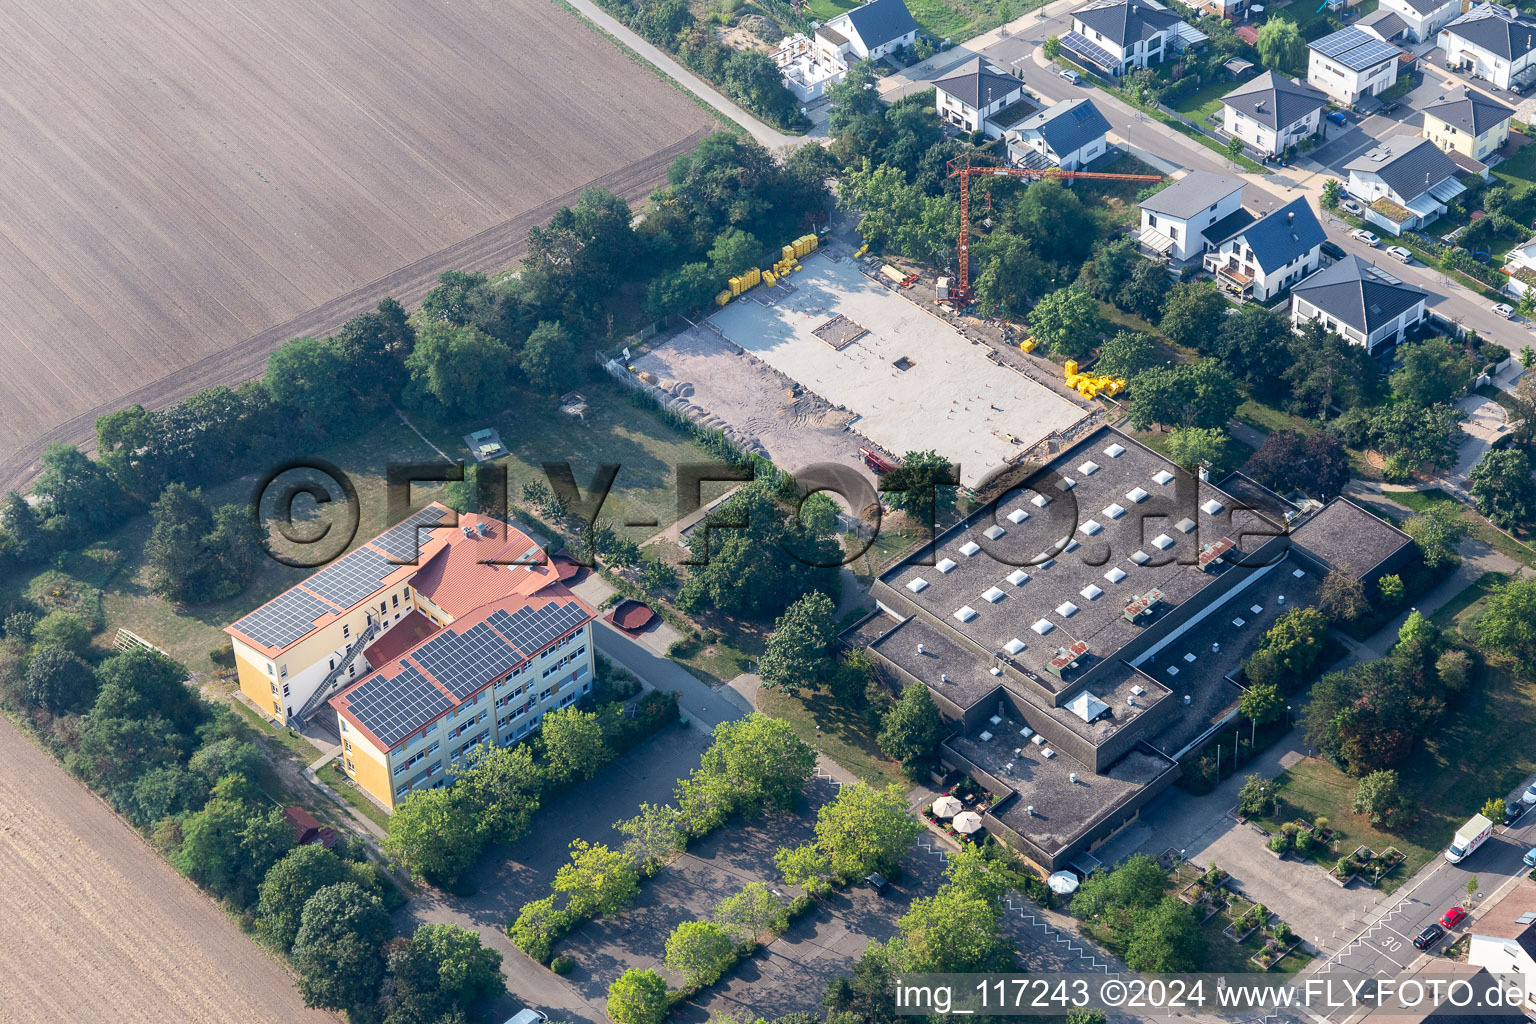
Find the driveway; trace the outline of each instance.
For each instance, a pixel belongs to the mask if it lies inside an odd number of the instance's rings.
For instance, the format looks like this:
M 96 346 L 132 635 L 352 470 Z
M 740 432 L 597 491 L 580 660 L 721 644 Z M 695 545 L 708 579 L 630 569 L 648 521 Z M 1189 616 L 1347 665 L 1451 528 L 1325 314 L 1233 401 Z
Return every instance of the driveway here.
M 1495 401 L 1476 395 L 1469 395 L 1456 402 L 1456 407 L 1467 413 L 1468 418 L 1460 425 L 1464 436 L 1459 446 L 1456 464 L 1446 476 L 1446 482 L 1457 495 L 1466 496 L 1466 480 L 1472 469 L 1482 457 L 1507 431 L 1508 412 Z

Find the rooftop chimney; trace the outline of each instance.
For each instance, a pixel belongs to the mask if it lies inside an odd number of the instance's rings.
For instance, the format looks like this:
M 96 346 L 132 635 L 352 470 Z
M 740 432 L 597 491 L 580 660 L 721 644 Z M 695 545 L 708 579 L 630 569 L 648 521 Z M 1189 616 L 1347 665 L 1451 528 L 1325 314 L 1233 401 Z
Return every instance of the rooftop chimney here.
M 1075 772 L 1069 774 L 1069 779 L 1072 784 L 1076 784 L 1078 780 L 1077 775 Z
M 1033 817 L 1035 816 L 1035 807 L 1032 805 L 1028 805 L 1026 809 L 1028 816 Z
M 925 653 L 925 645 L 922 643 L 917 643 L 917 652 L 921 655 Z
M 1294 211 L 1287 212 L 1287 224 L 1294 224 Z
M 946 684 L 950 681 L 947 673 L 941 673 L 941 682 Z

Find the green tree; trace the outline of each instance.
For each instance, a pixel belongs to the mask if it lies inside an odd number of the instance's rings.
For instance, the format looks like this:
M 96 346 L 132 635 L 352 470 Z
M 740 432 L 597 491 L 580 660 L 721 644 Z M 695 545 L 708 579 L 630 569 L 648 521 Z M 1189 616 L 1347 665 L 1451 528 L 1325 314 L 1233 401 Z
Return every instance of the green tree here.
M 177 765 L 167 764 L 148 770 L 133 783 L 132 796 L 125 809 L 130 820 L 140 827 L 148 827 L 168 817 L 184 815 L 194 812 L 203 806 L 209 795 L 209 785 L 198 776 Z
M 767 641 L 758 670 L 764 685 L 783 688 L 792 695 L 802 686 L 816 690 L 835 667 L 830 648 L 836 638 L 835 605 L 826 595 L 818 591 L 812 591 L 793 603 L 777 621 Z
M 1018 315 L 1024 313 L 1050 283 L 1053 267 L 1038 255 L 1029 240 L 1000 226 L 974 244 L 970 260 L 975 268 L 972 286 L 973 295 L 983 315 L 994 316 L 1004 313 Z
M 1324 615 L 1315 608 L 1294 608 L 1281 615 L 1261 639 L 1257 650 L 1270 653 L 1284 671 L 1293 676 L 1301 676 L 1313 666 L 1324 645 L 1328 628 Z
M 1232 136 L 1228 141 L 1225 147 L 1225 151 L 1230 161 L 1235 164 L 1238 157 L 1242 154 L 1244 146 L 1242 139 L 1236 136 Z
M 1259 29 L 1256 45 L 1257 52 L 1264 67 L 1273 70 L 1289 70 L 1304 66 L 1306 58 L 1306 45 L 1294 22 L 1281 17 L 1270 17 Z
M 1288 344 L 1292 337 L 1292 327 L 1285 315 L 1256 304 L 1247 304 L 1234 314 L 1226 316 L 1214 341 L 1202 347 L 1202 351 L 1217 358 L 1222 365 L 1257 394 L 1275 396 L 1283 395 L 1285 385 L 1284 374 L 1291 364 Z
M 416 408 L 439 409 L 458 415 L 485 414 L 506 400 L 506 388 L 511 355 L 505 343 L 472 326 L 457 326 L 441 322 L 429 322 L 420 330 L 415 347 L 405 361 L 411 379 L 405 393 L 406 403 Z
M 933 450 L 906 453 L 898 467 L 885 474 L 881 484 L 884 501 L 894 510 L 903 512 L 916 523 L 925 526 L 953 513 L 957 498 L 958 470 Z
M 603 740 L 602 729 L 596 713 L 581 711 L 575 705 L 553 711 L 546 715 L 540 728 L 540 737 L 543 750 L 543 774 L 550 783 L 560 786 L 591 778 L 611 757 Z
M 389 821 L 384 849 L 414 876 L 423 877 L 439 885 L 450 886 L 476 861 L 482 849 L 477 824 L 466 810 L 461 788 L 423 789 L 409 794 L 397 803 Z
M 685 314 L 705 306 L 714 294 L 722 290 L 724 284 L 709 264 L 702 262 L 691 262 L 651 279 L 647 286 L 645 307 L 648 315 L 658 318 Z
M 1503 821 L 1506 804 L 1502 797 L 1496 795 L 1487 799 L 1480 809 L 1480 813 L 1491 821 L 1498 823 Z
M 1530 522 L 1536 514 L 1536 482 L 1532 476 L 1532 463 L 1526 451 L 1516 448 L 1490 448 L 1473 468 L 1470 474 L 1470 490 L 1478 510 L 1497 526 L 1510 531 Z
M 836 798 L 819 809 L 815 829 L 818 847 L 827 855 L 832 875 L 848 881 L 873 872 L 890 873 L 923 830 L 909 813 L 903 791 L 893 784 L 882 790 L 860 783 L 842 785 Z
M 1336 211 L 1340 206 L 1344 193 L 1343 185 L 1338 179 L 1329 178 L 1324 181 L 1321 204 L 1325 210 Z
M 1447 403 L 1420 408 L 1405 402 L 1394 402 L 1376 411 L 1369 420 L 1368 437 L 1372 446 L 1386 457 L 1385 473 L 1389 479 L 1404 480 L 1421 465 L 1444 469 L 1453 465 L 1462 433 L 1459 423 L 1467 417 L 1462 411 Z
M 1187 471 L 1193 472 L 1203 466 L 1217 468 L 1224 466 L 1230 444 L 1230 437 L 1220 428 L 1175 427 L 1168 434 L 1166 441 L 1167 454 L 1172 461 Z
M 720 724 L 715 728 L 711 745 L 701 757 L 700 766 L 688 780 L 723 791 L 733 810 L 751 813 L 764 809 L 786 811 L 794 808 L 806 782 L 812 774 L 816 758 L 815 751 L 797 737 L 789 723 L 755 712 L 742 718 Z M 680 785 L 679 799 L 686 804 L 689 793 L 687 785 Z
M 722 281 L 741 274 L 751 268 L 759 265 L 764 249 L 762 243 L 754 236 L 735 227 L 731 227 L 717 235 L 708 253 L 711 266 L 717 279 Z
M 13 490 L 8 493 L 4 503 L 0 508 L 0 554 L 8 555 L 23 565 L 38 564 L 46 559 L 48 554 L 47 540 L 36 510 L 17 492 Z
M 1044 55 L 1048 61 L 1055 61 L 1061 53 L 1062 46 L 1059 35 L 1051 35 L 1047 39 L 1043 47 Z
M 814 894 L 823 893 L 830 889 L 832 873 L 830 857 L 815 843 L 807 843 L 796 847 L 779 849 L 775 855 L 775 864 L 789 885 L 800 887 Z
M 1237 805 L 1239 812 L 1248 817 L 1263 817 L 1271 813 L 1275 807 L 1277 795 L 1277 787 L 1273 780 L 1254 774 L 1250 774 L 1239 791 Z
M 1195 363 L 1149 369 L 1134 379 L 1130 421 L 1135 430 L 1146 430 L 1155 425 L 1220 429 L 1234 415 L 1243 398 L 1235 380 L 1213 359 L 1203 359 Z
M 1448 339 L 1437 337 L 1428 339 L 1408 342 L 1398 348 L 1397 357 L 1400 364 L 1388 377 L 1393 397 L 1416 406 L 1432 406 L 1449 402 L 1466 391 L 1476 367 L 1459 345 L 1453 345 Z
M 558 395 L 567 391 L 576 379 L 577 357 L 575 345 L 569 333 L 561 324 L 554 322 L 541 322 L 530 333 L 521 351 L 519 362 L 522 372 L 532 386 L 542 391 Z
M 1212 282 L 1189 282 L 1174 285 L 1165 301 L 1160 330 L 1178 345 L 1188 348 L 1200 349 L 1216 337 L 1223 323 L 1229 305 Z
M 786 908 L 767 886 L 760 882 L 751 882 L 737 892 L 721 901 L 714 909 L 714 921 L 738 942 L 753 940 L 767 932 L 777 933 L 787 926 L 788 921 Z
M 1459 562 L 1457 546 L 1465 533 L 1465 527 L 1460 517 L 1459 508 L 1450 500 L 1429 505 L 1403 523 L 1402 528 L 1413 540 L 1420 551 L 1426 566 L 1432 569 Z
M 1009 948 L 998 933 L 999 904 L 953 885 L 943 885 L 932 896 L 913 900 L 907 912 L 898 922 L 899 935 L 890 943 L 893 962 L 905 971 L 915 973 L 967 973 L 994 970 L 1011 959 Z
M 669 804 L 659 805 L 645 803 L 640 806 L 640 814 L 616 824 L 615 829 L 626 837 L 624 851 L 642 867 L 659 865 L 673 852 L 683 849 L 687 840 L 685 822 L 681 811 Z
M 612 915 L 630 904 L 638 893 L 638 873 L 633 859 L 623 852 L 612 850 L 603 844 L 591 844 L 579 838 L 570 843 L 570 862 L 560 867 L 551 886 L 554 893 L 565 895 L 567 911 L 578 918 Z
M 40 460 L 40 472 L 32 487 L 38 508 L 50 528 L 67 534 L 101 529 L 114 524 L 122 505 L 122 491 L 99 465 L 74 447 L 54 442 L 49 444 Z
M 359 1012 L 375 1000 L 384 974 L 384 947 L 394 934 L 391 919 L 377 898 L 350 881 L 321 888 L 305 903 L 290 959 L 299 977 L 299 989 L 307 1007 Z
M 256 913 L 256 925 L 259 933 L 286 954 L 290 951 L 301 927 L 303 910 L 309 899 L 323 888 L 350 880 L 350 869 L 336 854 L 320 845 L 304 845 L 291 850 L 268 871 L 260 885 Z
M 484 744 L 470 752 L 467 769 L 462 767 L 455 788 L 461 795 L 466 814 L 473 818 L 478 834 L 486 843 L 511 843 L 525 834 L 545 788 L 546 779 L 542 767 L 535 762 L 528 744 L 499 747 Z M 606 757 L 606 750 L 599 748 L 593 753 Z
M 339 345 L 329 339 L 306 337 L 294 338 L 270 354 L 263 382 L 272 400 L 298 412 L 303 422 L 318 431 L 327 432 L 353 415 L 351 382 L 354 378 Z
M 734 959 L 733 944 L 729 935 L 717 924 L 707 921 L 684 921 L 676 926 L 666 941 L 665 950 L 665 962 L 667 967 L 682 977 L 686 986 L 699 987 L 714 983 Z
M 1096 239 L 1100 236 L 1091 214 L 1075 191 L 1059 181 L 1043 179 L 1031 183 L 1005 218 L 1010 229 L 1029 240 L 1036 253 L 1055 262 L 1077 263 L 1088 256 Z
M 1400 575 L 1396 574 L 1387 574 L 1380 577 L 1376 583 L 1379 597 L 1383 604 L 1391 606 L 1401 603 L 1406 598 L 1406 590 Z
M 1173 280 L 1166 266 L 1160 262 L 1142 258 L 1135 261 L 1132 265 L 1129 278 L 1122 287 L 1113 301 L 1121 308 L 1141 316 L 1150 322 L 1156 322 L 1161 315 L 1164 304 L 1173 287 Z
M 1183 972 L 1197 969 L 1202 961 L 1205 949 L 1205 941 L 1191 906 L 1170 895 L 1164 898 L 1154 907 L 1137 915 L 1125 954 L 1126 965 L 1135 971 L 1156 973 Z
M 399 959 L 391 959 L 392 972 L 397 978 L 409 974 L 418 986 L 427 987 L 444 997 L 452 1008 L 468 1013 L 505 993 L 505 981 L 501 971 L 502 955 L 496 950 L 486 948 L 477 932 L 454 925 L 424 923 L 419 925 L 410 938 L 407 956 L 409 967 L 404 967 Z
M 919 776 L 930 768 L 935 761 L 939 744 L 948 732 L 930 693 L 925 685 L 913 684 L 903 689 L 900 697 L 884 718 L 877 739 L 881 752 L 903 763 L 910 775 Z
M 1380 770 L 1369 773 L 1361 779 L 1352 798 L 1351 809 L 1356 814 L 1365 815 L 1373 826 L 1388 825 L 1397 821 L 1406 809 L 1406 799 L 1400 791 L 1397 772 L 1389 770 Z
M 661 1024 L 670 1009 L 666 981 L 653 970 L 640 970 L 631 968 L 614 981 L 608 989 L 606 1011 L 613 1024 Z
M 75 654 L 63 647 L 51 643 L 37 647 L 26 670 L 25 685 L 26 696 L 32 704 L 52 714 L 61 714 L 88 703 L 93 696 L 95 680 L 89 666 Z
M 46 615 L 33 626 L 31 637 L 34 648 L 57 647 L 77 656 L 84 656 L 90 647 L 91 628 L 77 615 L 57 608 Z
M 1037 341 L 1049 345 L 1052 351 L 1067 357 L 1081 359 L 1086 357 L 1094 345 L 1101 323 L 1097 305 L 1088 294 L 1073 287 L 1059 289 L 1046 295 L 1029 314 L 1030 329 Z
M 1240 710 L 1244 717 L 1256 724 L 1265 724 L 1279 718 L 1284 706 L 1284 700 L 1275 685 L 1257 684 L 1245 691 L 1240 701 Z
M 1480 647 L 1516 662 L 1525 672 L 1536 659 L 1536 580 L 1515 577 L 1494 587 L 1489 596 L 1486 608 L 1478 623 Z
M 1150 337 L 1145 333 L 1123 330 L 1104 342 L 1100 351 L 1100 358 L 1093 368 L 1095 373 L 1114 377 L 1133 378 L 1156 363 L 1156 349 Z
M 516 946 L 532 958 L 541 963 L 547 964 L 552 957 L 554 943 L 568 931 L 572 923 L 572 915 L 566 911 L 556 907 L 554 897 L 550 896 L 524 904 L 516 917 L 508 926 L 508 934 Z

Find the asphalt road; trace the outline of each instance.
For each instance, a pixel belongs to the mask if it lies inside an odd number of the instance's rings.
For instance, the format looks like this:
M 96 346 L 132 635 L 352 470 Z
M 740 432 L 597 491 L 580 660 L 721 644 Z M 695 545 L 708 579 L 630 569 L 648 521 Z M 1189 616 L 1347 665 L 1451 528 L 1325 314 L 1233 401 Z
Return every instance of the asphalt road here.
M 1397 902 L 1383 909 L 1361 933 L 1352 939 L 1315 972 L 1323 975 L 1337 971 L 1361 972 L 1367 974 L 1398 975 L 1408 973 L 1423 954 L 1413 947 L 1412 940 L 1424 927 L 1437 921 L 1448 908 L 1467 902 L 1467 882 L 1475 875 L 1481 902 L 1486 902 L 1507 883 L 1529 871 L 1522 863 L 1523 854 L 1536 845 L 1536 808 L 1507 830 L 1501 828 L 1460 864 L 1452 864 L 1440 856 L 1424 867 L 1402 891 Z M 1436 950 L 1446 948 L 1476 920 L 1475 907 L 1470 921 L 1459 926 L 1437 944 Z M 1341 1010 L 1333 1019 L 1343 1020 L 1354 1013 Z M 1297 930 L 1306 938 L 1304 923 Z
M 1092 84 L 1072 85 L 1059 77 L 1054 66 L 1041 67 L 1034 52 L 1050 36 L 1069 32 L 1072 0 L 1057 0 L 1040 11 L 1011 24 L 1008 34 L 989 33 L 881 82 L 881 93 L 888 101 L 930 87 L 931 81 L 979 53 L 1003 69 L 1019 75 L 1032 92 L 1054 102 L 1084 96 L 1090 98 L 1111 123 L 1113 136 L 1143 160 L 1150 154 L 1165 173 L 1178 167 L 1233 176 L 1234 167 L 1220 154 L 1176 132 Z M 1336 220 L 1324 225 L 1329 238 L 1347 251 L 1378 265 L 1397 278 L 1430 292 L 1429 309 L 1507 346 L 1513 353 L 1536 339 L 1523 323 L 1507 321 L 1491 311 L 1492 302 L 1445 278 L 1438 270 L 1419 265 L 1403 266 L 1382 252 L 1351 240 L 1349 225 Z M 1317 208 L 1324 180 L 1337 175 L 1326 168 L 1306 161 L 1266 175 L 1245 174 L 1244 205 L 1259 214 L 1305 193 Z M 1368 118 L 1365 128 L 1382 136 L 1415 131 L 1408 123 L 1394 128 L 1392 118 Z M 1345 151 L 1368 148 L 1366 133 L 1353 127 L 1339 139 Z M 1411 122 L 1417 115 L 1404 105 L 1398 116 Z M 1429 81 L 1414 94 L 1435 88 Z

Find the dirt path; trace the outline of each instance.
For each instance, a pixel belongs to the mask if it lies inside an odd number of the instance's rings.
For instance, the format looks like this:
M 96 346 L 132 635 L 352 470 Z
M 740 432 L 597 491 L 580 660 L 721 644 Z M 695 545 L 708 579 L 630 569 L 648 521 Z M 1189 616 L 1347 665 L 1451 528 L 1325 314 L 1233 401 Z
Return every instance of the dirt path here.
M 9 721 L 0 716 L 0 759 L 8 768 L 0 777 L 0 947 L 5 950 L 5 998 L 0 1004 L 0 1021 L 96 1021 L 102 1024 L 255 1021 L 336 1024 L 332 1015 L 304 1008 L 291 975 L 252 943 L 218 906 L 168 866 L 104 804 L 64 772 Z
M 27 487 L 38 471 L 37 460 L 50 442 L 62 442 L 93 451 L 97 418 L 138 403 L 149 409 L 162 409 L 196 392 L 219 385 L 235 385 L 263 374 L 269 354 L 292 337 L 332 333 L 351 317 L 375 307 L 381 299 L 392 296 L 408 307 L 418 304 L 446 269 L 497 272 L 516 264 L 525 254 L 528 229 L 546 222 L 559 208 L 573 204 L 585 188 L 602 187 L 633 202 L 665 182 L 668 168 L 680 154 L 691 151 L 708 132 L 703 130 L 624 168 L 592 180 L 533 209 L 414 262 L 174 372 L 142 388 L 91 409 L 47 431 L 0 462 L 0 492 Z

